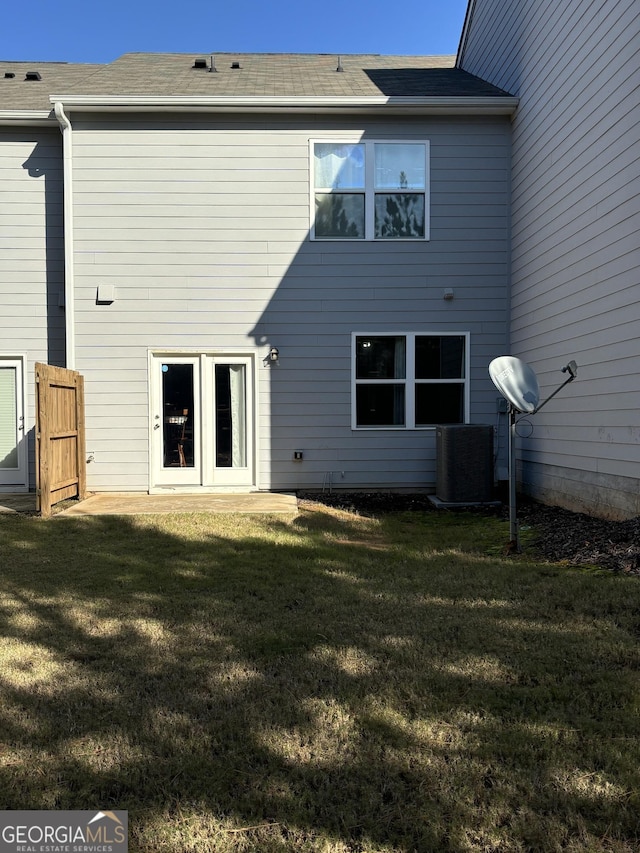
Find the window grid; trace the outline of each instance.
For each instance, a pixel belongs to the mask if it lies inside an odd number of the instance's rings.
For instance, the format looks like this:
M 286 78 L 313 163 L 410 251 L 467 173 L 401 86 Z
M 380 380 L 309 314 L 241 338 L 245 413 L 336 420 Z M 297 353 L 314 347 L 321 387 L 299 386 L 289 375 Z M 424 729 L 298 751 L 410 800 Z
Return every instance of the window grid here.
M 428 140 L 421 139 L 389 140 L 384 139 L 368 140 L 360 140 L 312 139 L 310 143 L 310 159 L 311 167 L 310 210 L 311 214 L 310 235 L 312 240 L 325 241 L 335 240 L 346 241 L 372 241 L 385 242 L 410 241 L 412 242 L 430 240 L 429 229 L 430 219 L 429 171 L 430 149 Z M 376 144 L 395 145 L 424 145 L 424 188 L 409 187 L 404 188 L 378 187 L 376 181 L 376 169 L 375 148 Z M 364 162 L 365 184 L 364 188 L 358 187 L 315 186 L 315 148 L 316 144 L 321 145 L 333 144 L 342 146 L 359 145 L 364 147 Z M 364 236 L 316 236 L 316 194 L 320 195 L 351 197 L 360 196 L 364 197 Z M 419 196 L 423 198 L 423 236 L 376 236 L 376 197 L 395 194 L 401 194 Z
M 436 422 L 428 424 L 416 424 L 416 398 L 415 387 L 420 386 L 445 386 L 460 385 L 463 389 L 462 407 L 463 411 L 462 423 L 467 423 L 469 416 L 469 340 L 470 336 L 468 332 L 436 332 L 427 331 L 409 333 L 387 332 L 355 332 L 352 337 L 352 430 L 416 430 L 435 429 Z M 440 338 L 453 337 L 462 338 L 464 347 L 463 377 L 416 379 L 416 338 L 431 337 Z M 406 340 L 405 359 L 405 376 L 394 378 L 377 378 L 369 379 L 357 377 L 357 346 L 360 338 L 396 338 L 401 336 Z M 357 406 L 357 390 L 358 386 L 402 386 L 404 390 L 404 424 L 364 425 L 358 424 Z

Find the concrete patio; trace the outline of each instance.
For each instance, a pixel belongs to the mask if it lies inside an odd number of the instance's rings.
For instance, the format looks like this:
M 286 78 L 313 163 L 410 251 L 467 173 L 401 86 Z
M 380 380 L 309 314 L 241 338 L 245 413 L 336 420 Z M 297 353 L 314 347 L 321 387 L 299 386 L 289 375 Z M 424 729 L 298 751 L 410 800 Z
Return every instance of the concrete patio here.
M 297 500 L 294 494 L 257 492 L 253 493 L 175 494 L 150 495 L 145 493 L 106 493 L 92 494 L 82 502 L 68 503 L 59 511 L 54 510 L 54 517 L 105 515 L 124 515 L 210 512 L 214 513 L 293 514 L 297 513 Z M 0 513 L 25 512 L 35 512 L 36 504 L 35 493 L 16 495 L 0 495 Z

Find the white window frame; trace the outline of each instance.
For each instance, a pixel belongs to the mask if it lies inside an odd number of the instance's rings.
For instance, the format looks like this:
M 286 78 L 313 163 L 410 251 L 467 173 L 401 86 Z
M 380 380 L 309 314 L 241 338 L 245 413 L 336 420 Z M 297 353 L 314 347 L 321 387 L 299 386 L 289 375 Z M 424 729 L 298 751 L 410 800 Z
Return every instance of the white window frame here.
M 464 424 L 469 423 L 470 401 L 470 333 L 466 331 L 454 331 L 446 332 L 429 330 L 416 332 L 398 331 L 352 331 L 351 380 L 352 385 L 351 392 L 351 428 L 355 431 L 381 431 L 434 430 L 438 424 L 415 425 L 415 396 L 414 389 L 417 384 L 450 384 L 455 383 L 463 385 Z M 357 340 L 362 337 L 404 337 L 406 344 L 406 376 L 402 378 L 378 379 L 356 379 Z M 417 337 L 464 337 L 464 377 L 440 379 L 415 379 L 415 343 Z M 357 385 L 383 385 L 405 384 L 405 425 L 357 425 Z
M 310 177 L 310 240 L 321 242 L 351 242 L 360 243 L 367 242 L 392 243 L 403 242 L 418 243 L 430 241 L 430 141 L 422 138 L 388 139 L 382 138 L 368 139 L 353 137 L 344 138 L 328 137 L 309 139 Z M 425 146 L 425 190 L 415 189 L 414 193 L 424 195 L 424 237 L 375 237 L 375 201 L 376 193 L 391 193 L 391 190 L 375 189 L 375 144 L 419 144 Z M 335 190 L 331 188 L 315 188 L 315 147 L 317 143 L 329 143 L 339 145 L 363 145 L 365 149 L 365 187 L 361 190 L 353 190 L 354 194 L 362 193 L 365 198 L 365 237 L 317 237 L 315 233 L 315 193 L 322 192 L 329 194 Z
M 12 492 L 21 493 L 29 490 L 28 432 L 29 428 L 27 421 L 27 358 L 25 354 L 4 353 L 0 352 L 0 361 L 4 366 L 16 368 L 16 399 L 18 464 L 16 468 L 6 469 L 6 475 L 0 479 L 0 493 Z

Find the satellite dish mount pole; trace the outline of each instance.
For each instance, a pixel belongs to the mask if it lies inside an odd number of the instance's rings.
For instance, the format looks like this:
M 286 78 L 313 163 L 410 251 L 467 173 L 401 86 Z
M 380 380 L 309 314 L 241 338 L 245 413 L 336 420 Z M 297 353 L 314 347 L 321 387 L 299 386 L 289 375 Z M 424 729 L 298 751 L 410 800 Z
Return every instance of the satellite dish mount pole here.
M 519 411 L 509 402 L 509 418 L 510 422 L 509 433 L 509 452 L 508 457 L 509 471 L 509 507 L 510 541 L 511 547 L 515 549 L 516 553 L 520 551 L 516 502 L 516 417 Z
M 521 412 L 509 401 L 510 430 L 509 441 L 509 509 L 510 531 L 510 546 L 518 553 L 520 552 L 516 500 L 516 440 L 517 416 Z M 562 369 L 562 373 L 569 373 L 569 377 L 541 403 L 540 402 L 530 414 L 536 414 L 569 383 L 574 380 L 577 375 L 577 363 L 572 360 Z

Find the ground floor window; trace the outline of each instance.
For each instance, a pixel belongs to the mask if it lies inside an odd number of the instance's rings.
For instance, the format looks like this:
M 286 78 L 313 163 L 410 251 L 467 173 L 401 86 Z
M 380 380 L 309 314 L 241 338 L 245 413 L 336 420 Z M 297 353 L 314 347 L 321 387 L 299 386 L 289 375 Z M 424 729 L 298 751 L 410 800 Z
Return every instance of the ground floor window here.
M 468 414 L 468 333 L 433 334 L 429 333 L 354 333 L 353 338 L 352 371 L 353 381 L 352 424 L 355 429 L 393 428 L 400 429 L 426 428 L 441 423 L 466 423 Z

